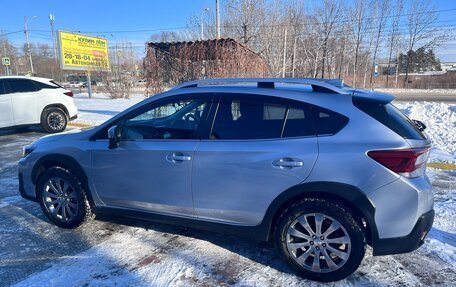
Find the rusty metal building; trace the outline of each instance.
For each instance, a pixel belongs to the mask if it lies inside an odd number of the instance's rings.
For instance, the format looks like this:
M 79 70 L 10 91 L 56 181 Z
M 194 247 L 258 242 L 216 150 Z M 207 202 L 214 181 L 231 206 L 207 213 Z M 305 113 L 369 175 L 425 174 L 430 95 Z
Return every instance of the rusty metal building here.
M 147 52 L 144 61 L 144 70 L 149 93 L 157 93 L 167 88 L 186 81 L 208 78 L 241 77 L 267 77 L 269 74 L 268 67 L 264 58 L 247 47 L 234 40 L 235 39 L 228 39 L 182 42 L 151 42 L 147 44 Z

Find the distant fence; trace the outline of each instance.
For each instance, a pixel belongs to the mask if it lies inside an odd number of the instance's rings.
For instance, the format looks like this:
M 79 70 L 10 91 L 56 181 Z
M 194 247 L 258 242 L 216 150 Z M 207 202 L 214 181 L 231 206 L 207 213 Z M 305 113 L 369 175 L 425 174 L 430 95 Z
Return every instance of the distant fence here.
M 373 82 L 371 86 L 369 76 L 358 76 L 356 82 L 356 87 L 361 88 L 396 88 L 419 89 L 456 89 L 456 73 L 447 73 L 442 75 L 410 75 L 408 78 L 406 83 L 404 83 L 405 75 L 400 75 L 397 79 L 397 84 L 396 82 L 396 78 L 394 75 L 388 76 L 388 84 L 387 81 L 387 76 L 383 75 L 373 78 Z M 344 82 L 349 85 L 353 85 L 353 78 L 349 76 L 344 78 Z

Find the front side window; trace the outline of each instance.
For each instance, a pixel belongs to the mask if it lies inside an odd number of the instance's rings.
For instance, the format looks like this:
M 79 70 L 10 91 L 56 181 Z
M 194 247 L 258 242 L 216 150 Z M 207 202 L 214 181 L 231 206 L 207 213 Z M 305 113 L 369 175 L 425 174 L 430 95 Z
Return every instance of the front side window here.
M 9 87 L 9 92 L 12 93 L 19 93 L 34 92 L 39 90 L 35 84 L 30 80 L 26 79 L 7 79 L 9 80 L 5 80 L 5 82 Z
M 127 140 L 160 139 L 194 139 L 197 131 L 201 123 L 203 118 L 206 114 L 209 106 L 209 101 L 200 99 L 195 98 L 191 99 L 170 101 L 160 105 L 151 108 L 126 120 L 124 126 L 122 134 L 122 139 Z

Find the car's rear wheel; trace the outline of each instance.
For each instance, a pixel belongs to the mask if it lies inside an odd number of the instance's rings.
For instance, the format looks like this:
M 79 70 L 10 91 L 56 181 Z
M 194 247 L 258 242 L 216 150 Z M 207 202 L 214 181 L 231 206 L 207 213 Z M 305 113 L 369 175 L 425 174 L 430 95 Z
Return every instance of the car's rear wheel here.
M 320 199 L 308 198 L 293 204 L 283 212 L 279 219 L 275 234 L 275 243 L 282 256 L 293 269 L 304 278 L 319 281 L 328 282 L 340 280 L 352 274 L 358 267 L 364 257 L 366 246 L 366 238 L 360 223 L 349 209 L 337 202 Z
M 65 112 L 61 109 L 57 107 L 51 107 L 44 110 L 41 117 L 41 125 L 44 130 L 49 133 L 56 133 L 64 131 L 67 125 L 68 119 L 68 118 Z
M 67 170 L 59 167 L 54 167 L 49 169 L 41 176 L 37 185 L 37 198 L 44 213 L 52 223 L 60 227 L 67 228 L 74 228 L 87 221 L 93 218 L 92 210 L 86 195 L 79 180 Z

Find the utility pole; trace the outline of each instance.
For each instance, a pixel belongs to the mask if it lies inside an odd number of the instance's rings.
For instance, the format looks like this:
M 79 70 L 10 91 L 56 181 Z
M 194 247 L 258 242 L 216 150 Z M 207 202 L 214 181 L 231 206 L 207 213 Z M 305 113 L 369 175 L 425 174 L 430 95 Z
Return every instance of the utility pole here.
M 54 27 L 55 15 L 51 14 L 49 16 L 50 21 L 51 33 L 52 37 L 53 47 L 54 57 L 57 64 L 58 62 L 56 47 L 56 38 L 55 31 Z
M 209 11 L 209 8 L 204 8 L 201 14 L 201 41 L 205 40 L 204 39 L 204 23 L 203 19 L 204 21 L 203 15 L 204 17 L 204 13 Z
M 7 57 L 8 57 L 6 44 L 6 39 L 3 33 L 3 30 L 1 30 L 1 35 L 2 35 L 1 39 L 3 40 L 3 49 L 4 55 L 2 56 Z M 6 73 L 6 75 L 10 75 L 9 65 L 5 65 Z
M 219 0 L 216 0 L 216 39 L 220 39 L 220 15 L 219 4 Z
M 285 27 L 284 37 L 284 41 L 283 56 L 283 63 L 282 78 L 285 78 L 286 68 L 286 57 L 287 41 L 287 27 Z
M 53 65 L 51 70 L 52 74 L 52 78 L 55 78 L 55 68 L 58 64 L 56 48 L 55 39 L 54 23 L 55 17 L 53 14 L 49 14 L 50 25 L 51 31 L 52 41 L 52 45 L 54 56 L 55 65 Z
M 26 37 L 27 49 L 28 54 L 30 63 L 31 73 L 33 77 L 34 74 L 33 63 L 32 58 L 30 45 L 28 31 L 27 27 L 28 21 L 28 20 L 27 16 L 24 16 L 24 32 Z M 38 17 L 36 16 L 32 16 L 32 19 L 36 19 Z

